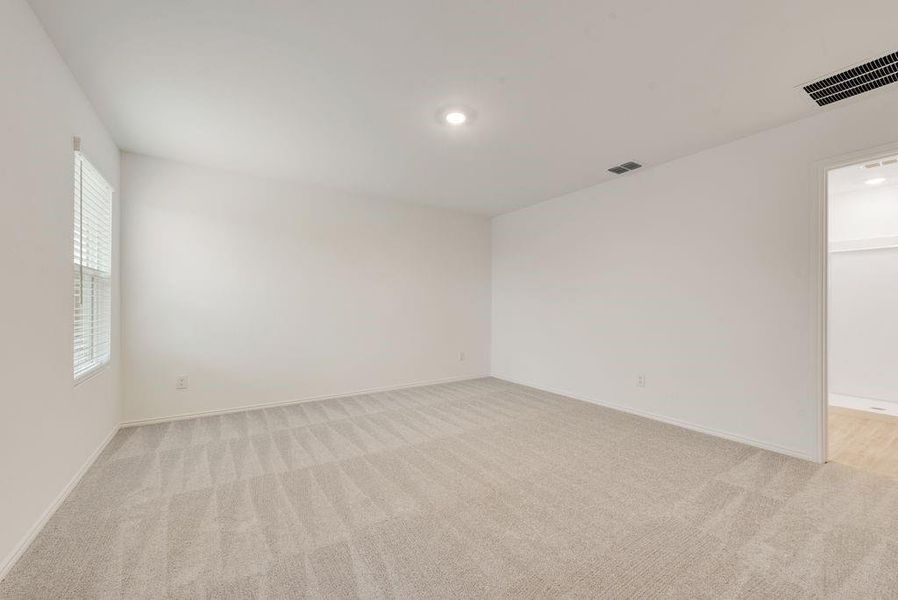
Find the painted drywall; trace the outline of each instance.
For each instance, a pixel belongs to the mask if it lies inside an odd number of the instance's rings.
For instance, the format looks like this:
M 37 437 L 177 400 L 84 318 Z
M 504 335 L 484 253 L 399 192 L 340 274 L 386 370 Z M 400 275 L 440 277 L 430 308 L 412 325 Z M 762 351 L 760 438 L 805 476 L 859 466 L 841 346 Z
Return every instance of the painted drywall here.
M 898 402 L 898 278 L 898 247 L 829 253 L 828 355 L 829 392 L 841 395 Z M 829 236 L 832 243 L 898 237 L 898 186 L 887 185 L 830 195 L 829 204 Z
M 434 208 L 348 196 L 287 183 L 249 177 L 125 153 L 122 163 L 123 211 L 123 326 L 125 333 L 125 417 L 128 421 L 294 400 L 445 379 L 481 376 L 489 373 L 490 265 L 490 222 L 486 217 Z M 175 390 L 176 377 L 189 376 L 189 391 Z
M 818 422 L 822 392 L 819 342 L 820 240 L 818 161 L 898 140 L 898 95 L 889 92 L 818 115 L 493 219 L 493 269 L 492 370 L 496 376 L 563 392 L 809 458 L 819 458 Z M 645 375 L 645 387 L 637 387 L 637 376 Z
M 0 128 L 4 142 L 0 146 L 0 178 L 4 187 L 0 212 L 0 253 L 6 257 L 7 271 L 0 300 L 0 312 L 4 315 L 0 340 L 0 375 L 4 384 L 0 406 L 0 472 L 2 476 L 0 499 L 0 571 L 4 568 L 82 466 L 119 422 L 119 352 L 117 263 L 114 267 L 112 361 L 109 368 L 75 387 L 73 383 L 73 297 L 72 293 L 73 171 L 73 135 L 82 137 L 83 150 L 115 188 L 119 182 L 119 152 L 25 1 L 1 0 L 0 5 Z M 113 255 L 119 256 L 116 241 Z

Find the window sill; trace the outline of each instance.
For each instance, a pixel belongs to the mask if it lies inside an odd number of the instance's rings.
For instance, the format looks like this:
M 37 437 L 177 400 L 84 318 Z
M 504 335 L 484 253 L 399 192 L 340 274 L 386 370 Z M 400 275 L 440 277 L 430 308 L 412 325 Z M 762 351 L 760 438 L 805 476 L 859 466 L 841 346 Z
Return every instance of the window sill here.
M 77 387 L 86 382 L 95 378 L 104 372 L 108 371 L 110 365 L 108 361 L 98 365 L 78 376 L 74 381 L 74 387 Z

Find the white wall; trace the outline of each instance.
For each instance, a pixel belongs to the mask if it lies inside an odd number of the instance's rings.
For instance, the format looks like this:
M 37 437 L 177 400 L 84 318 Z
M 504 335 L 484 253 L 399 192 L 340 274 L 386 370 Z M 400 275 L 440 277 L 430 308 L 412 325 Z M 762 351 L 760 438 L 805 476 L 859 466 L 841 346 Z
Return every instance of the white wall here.
M 248 177 L 126 153 L 123 159 L 123 325 L 125 333 L 125 420 L 135 420 L 293 400 L 444 379 L 481 376 L 489 373 L 490 265 L 490 224 L 488 218 L 433 208 L 350 197 L 291 184 Z M 189 375 L 190 391 L 175 391 L 176 376 Z
M 833 252 L 829 254 L 828 357 L 829 392 L 837 394 L 898 402 L 898 247 L 844 252 Z M 898 236 L 898 186 L 891 185 L 831 195 L 829 203 L 829 234 L 831 242 L 855 241 Z
M 493 272 L 492 369 L 496 376 L 557 390 L 808 457 L 818 455 L 817 419 L 821 400 L 818 340 L 819 241 L 818 200 L 815 163 L 822 159 L 898 140 L 898 102 L 893 93 L 883 94 L 600 185 L 493 219 Z M 636 388 L 637 374 L 646 374 L 646 387 Z
M 0 132 L 0 180 L 4 184 L 0 210 L 0 255 L 5 256 L 6 272 L 0 296 L 0 312 L 3 316 L 0 339 L 0 490 L 0 573 L 52 503 L 119 421 L 118 288 L 114 288 L 113 359 L 110 368 L 75 388 L 73 384 L 73 299 L 72 292 L 73 172 L 73 136 L 82 136 L 84 151 L 114 187 L 118 187 L 119 152 L 24 0 L 0 0 Z
M 828 236 L 830 243 L 838 246 L 850 241 L 869 240 L 898 236 L 898 185 L 886 184 L 882 186 L 860 189 L 850 189 L 843 192 L 830 194 L 828 216 Z

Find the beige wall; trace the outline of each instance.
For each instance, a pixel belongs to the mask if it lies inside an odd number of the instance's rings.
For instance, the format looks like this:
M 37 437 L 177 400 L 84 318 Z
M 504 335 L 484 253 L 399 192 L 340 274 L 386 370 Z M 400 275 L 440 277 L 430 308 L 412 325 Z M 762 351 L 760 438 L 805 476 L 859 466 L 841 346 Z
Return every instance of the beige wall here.
M 123 295 L 126 369 L 125 420 L 136 420 L 286 401 L 447 379 L 481 376 L 489 373 L 490 265 L 490 223 L 487 217 L 401 203 L 378 201 L 128 154 L 123 157 Z M 190 390 L 177 392 L 174 381 L 178 375 L 189 375 Z
M 73 301 L 72 278 L 73 250 L 73 136 L 81 136 L 85 153 L 116 189 L 119 183 L 119 152 L 26 3 L 21 0 L 0 1 L 0 129 L 3 139 L 0 149 L 0 164 L 3 192 L 0 207 L 0 254 L 5 257 L 6 270 L 1 296 L 0 377 L 4 383 L 0 406 L 0 573 L 50 506 L 119 421 L 119 349 L 117 263 L 115 268 L 112 364 L 108 369 L 75 387 L 73 383 Z M 117 239 L 113 251 L 118 257 Z M 116 195 L 116 234 L 118 216 Z
M 494 375 L 562 392 L 800 456 L 817 458 L 819 445 L 817 421 L 821 401 L 819 351 L 819 253 L 825 240 L 819 239 L 816 161 L 898 140 L 898 96 L 893 92 L 878 95 L 740 140 L 499 217 L 493 220 L 493 273 L 492 366 Z M 636 385 L 640 373 L 646 376 L 645 388 Z

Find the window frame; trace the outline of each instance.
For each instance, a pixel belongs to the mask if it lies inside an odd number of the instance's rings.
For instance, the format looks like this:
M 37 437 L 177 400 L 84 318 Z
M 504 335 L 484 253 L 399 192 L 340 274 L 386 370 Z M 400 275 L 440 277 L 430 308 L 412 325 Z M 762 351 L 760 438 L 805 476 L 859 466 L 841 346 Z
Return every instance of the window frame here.
M 114 221 L 114 189 L 102 174 L 80 150 L 80 141 L 76 137 L 73 165 L 73 297 L 72 349 L 73 383 L 76 387 L 108 369 L 112 359 L 113 309 L 112 302 L 114 275 L 113 247 Z M 99 207 L 102 211 L 99 224 L 95 222 L 97 216 L 92 216 L 93 230 L 85 237 L 84 221 L 85 168 L 92 180 L 88 183 L 95 188 L 99 185 L 101 189 L 94 193 L 94 202 L 87 210 L 94 211 Z M 88 287 L 91 291 L 90 308 L 92 315 L 88 320 L 78 315 L 79 311 L 84 310 L 85 291 Z M 90 325 L 90 333 L 84 334 L 83 328 Z M 86 352 L 89 356 L 87 360 L 78 358 Z M 86 346 L 83 341 L 84 336 L 90 337 Z

